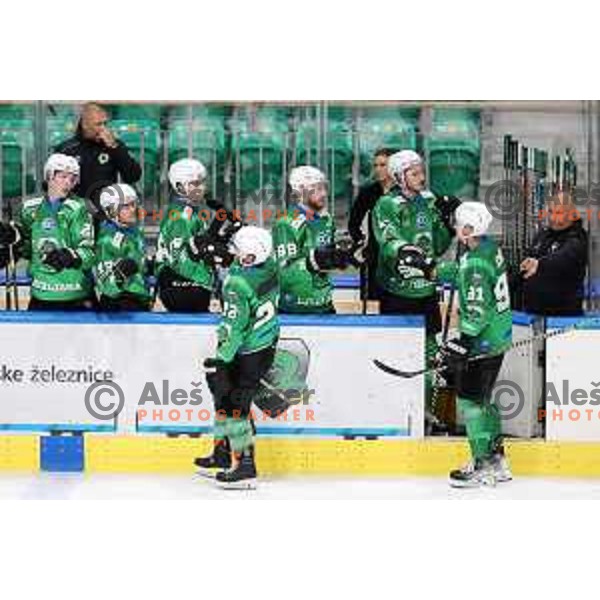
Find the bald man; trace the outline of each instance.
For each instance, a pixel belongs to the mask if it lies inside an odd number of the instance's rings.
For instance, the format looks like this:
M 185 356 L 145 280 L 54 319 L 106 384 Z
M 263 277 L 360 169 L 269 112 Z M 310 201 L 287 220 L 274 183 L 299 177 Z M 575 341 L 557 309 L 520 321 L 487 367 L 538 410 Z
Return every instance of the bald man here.
M 56 147 L 55 151 L 75 157 L 80 164 L 81 171 L 79 187 L 73 192 L 78 196 L 90 199 L 99 211 L 99 205 L 98 200 L 101 189 L 117 182 L 120 174 L 122 182 L 131 184 L 137 182 L 141 176 L 141 167 L 131 155 L 124 143 L 117 139 L 107 126 L 109 118 L 106 110 L 96 103 L 87 103 L 83 107 L 75 136 L 63 142 Z

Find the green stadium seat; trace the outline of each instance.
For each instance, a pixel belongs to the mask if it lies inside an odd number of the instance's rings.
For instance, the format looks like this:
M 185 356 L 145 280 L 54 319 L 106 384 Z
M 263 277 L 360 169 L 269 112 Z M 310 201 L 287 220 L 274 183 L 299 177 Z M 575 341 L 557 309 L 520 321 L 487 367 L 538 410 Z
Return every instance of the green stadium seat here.
M 358 148 L 360 159 L 360 174 L 363 181 L 371 176 L 373 155 L 376 150 L 383 147 L 396 151 L 407 149 L 417 150 L 417 130 L 418 114 L 416 110 L 408 109 L 399 109 L 395 107 L 383 107 L 381 108 L 370 108 L 363 111 L 359 118 L 357 126 L 358 132 Z
M 223 120 L 229 116 L 231 109 L 227 104 L 208 103 L 206 104 L 179 104 L 168 107 L 166 111 L 168 115 L 169 119 L 176 120 L 184 119 L 201 120 L 206 119 Z
M 326 151 L 324 159 L 330 184 L 330 192 L 331 198 L 344 200 L 349 203 L 352 197 L 352 172 L 354 155 L 353 146 L 353 134 L 351 128 L 351 123 L 344 118 L 338 121 L 328 118 L 327 136 L 325 142 Z M 296 134 L 296 165 L 316 165 L 318 157 L 318 124 L 314 121 L 307 121 L 299 125 Z
M 141 122 L 156 121 L 158 126 L 163 107 L 159 104 L 149 104 L 126 104 L 106 105 L 112 121 L 122 121 Z
M 233 171 L 235 175 L 234 188 L 238 198 L 245 199 L 254 195 L 257 199 L 257 204 L 248 208 L 257 208 L 261 190 L 270 190 L 265 200 L 274 195 L 277 200 L 284 197 L 287 162 L 289 112 L 286 107 L 263 107 L 256 109 L 249 107 L 236 115 L 231 122 L 232 135 L 231 142 L 231 152 Z
M 2 198 L 16 198 L 32 194 L 35 188 L 34 146 L 33 121 L 26 119 L 0 119 L 0 134 L 2 181 Z
M 47 119 L 56 119 L 69 120 L 77 122 L 79 118 L 81 108 L 81 104 L 76 104 L 63 102 L 47 103 Z
M 58 144 L 75 135 L 78 118 L 75 114 L 70 117 L 66 116 L 56 117 L 48 117 L 46 121 L 48 150 L 53 150 Z
M 206 117 L 191 121 L 180 119 L 170 121 L 167 137 L 169 165 L 182 158 L 191 157 L 195 158 L 204 164 L 208 171 L 208 189 L 212 197 L 222 199 L 223 195 L 223 179 L 225 160 L 225 132 L 223 119 L 218 117 Z
M 448 194 L 473 198 L 477 197 L 479 182 L 480 156 L 480 119 L 479 112 L 466 110 L 452 109 L 435 109 L 431 134 L 428 138 L 430 187 L 437 194 Z
M 7 120 L 11 121 L 20 120 L 33 119 L 34 113 L 34 103 L 20 104 L 0 103 L 0 123 Z
M 143 198 L 158 197 L 159 191 L 160 139 L 159 122 L 155 120 L 141 120 L 137 121 L 127 120 L 112 120 L 110 125 L 117 137 L 123 141 L 141 165 L 143 170 L 143 177 L 136 185 Z

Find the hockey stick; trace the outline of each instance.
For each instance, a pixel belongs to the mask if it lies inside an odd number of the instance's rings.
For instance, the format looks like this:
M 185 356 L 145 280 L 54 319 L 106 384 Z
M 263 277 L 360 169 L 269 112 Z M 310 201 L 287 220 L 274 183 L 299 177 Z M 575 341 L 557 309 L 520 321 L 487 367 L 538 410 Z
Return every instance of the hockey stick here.
M 522 340 L 513 343 L 505 352 L 509 352 L 528 345 L 534 342 L 548 339 L 559 335 L 563 335 L 575 331 L 593 323 L 600 323 L 600 317 L 582 319 L 582 320 L 572 325 L 564 328 L 538 334 Z M 446 365 L 410 371 L 405 371 L 389 365 L 377 359 L 373 359 L 373 363 L 381 370 L 391 375 L 405 379 L 409 379 L 432 372 L 443 373 L 448 367 Z M 490 358 L 501 355 L 487 354 L 481 354 L 467 358 L 466 363 L 476 362 L 486 358 Z
M 443 348 L 447 341 L 457 288 L 454 277 L 451 282 L 451 288 L 443 323 L 441 345 Z M 436 413 L 440 384 L 439 379 L 440 371 L 433 371 L 432 391 L 431 396 L 430 409 L 431 413 L 430 417 L 434 423 L 439 420 L 435 413 Z M 456 250 L 454 260 L 455 265 L 459 265 L 463 252 L 466 246 L 457 239 L 456 244 Z
M 359 272 L 360 282 L 360 292 L 362 304 L 361 309 L 361 315 L 367 315 L 368 293 L 368 288 L 369 274 L 368 265 L 366 261 L 360 266 Z
M 8 262 L 6 266 L 5 277 L 6 277 L 5 286 L 5 292 L 6 310 L 12 310 L 14 298 L 14 309 L 19 311 L 19 303 L 17 277 L 16 262 L 15 257 L 14 246 L 20 242 L 20 233 L 13 221 L 12 205 L 9 199 L 7 202 L 7 214 L 9 223 L 16 233 L 16 238 L 13 243 L 8 245 Z

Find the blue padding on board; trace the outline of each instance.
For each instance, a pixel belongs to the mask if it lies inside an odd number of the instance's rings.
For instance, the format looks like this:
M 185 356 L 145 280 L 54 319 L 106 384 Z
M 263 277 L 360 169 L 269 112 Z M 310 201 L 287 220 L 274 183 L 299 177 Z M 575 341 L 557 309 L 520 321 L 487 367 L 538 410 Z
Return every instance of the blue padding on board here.
M 341 274 L 332 276 L 333 285 L 337 289 L 360 289 L 360 274 Z
M 561 329 L 575 326 L 577 329 L 588 330 L 593 330 L 600 329 L 600 313 L 587 313 L 583 316 L 575 317 L 549 317 L 546 321 L 546 329 Z
M 0 423 L 0 431 L 36 432 L 41 432 L 45 433 L 58 431 L 63 432 L 113 432 L 116 430 L 114 424 L 109 425 L 91 424 L 68 424 L 54 423 L 50 424 L 28 423 Z
M 536 320 L 536 316 L 528 314 L 523 312 L 513 311 L 512 316 L 512 321 L 513 325 L 525 325 L 523 326 L 532 325 Z
M 356 436 L 360 437 L 367 436 L 406 437 L 410 436 L 410 432 L 407 428 L 385 427 L 380 428 L 374 427 L 365 428 L 351 427 L 286 427 L 262 426 L 257 423 L 256 427 L 258 435 L 263 435 L 276 437 L 281 436 L 299 435 L 302 436 L 337 436 L 341 437 L 348 436 Z M 212 426 L 154 426 L 138 425 L 137 430 L 138 433 L 170 433 L 177 434 L 194 433 L 211 434 L 213 429 Z
M 57 472 L 80 472 L 84 470 L 85 460 L 84 443 L 84 436 L 43 436 L 40 441 L 40 468 L 42 471 Z
M 142 325 L 151 324 L 174 325 L 216 325 L 220 320 L 220 315 L 210 314 L 146 313 L 96 313 L 92 311 L 87 312 L 4 311 L 0 313 L 0 323 L 63 323 L 104 325 L 119 324 Z M 280 315 L 280 323 L 284 326 L 353 327 L 418 328 L 424 326 L 424 319 L 420 316 L 339 315 Z
M 341 274 L 332 276 L 332 280 L 333 284 L 336 289 L 360 289 L 360 278 L 359 274 Z M 18 275 L 16 279 L 17 285 L 21 287 L 26 286 L 30 286 L 32 280 L 30 276 L 26 275 Z M 156 284 L 156 277 L 151 276 L 146 278 L 147 284 L 152 287 Z M 3 271 L 0 275 L 0 286 L 4 285 L 6 281 L 6 276 Z

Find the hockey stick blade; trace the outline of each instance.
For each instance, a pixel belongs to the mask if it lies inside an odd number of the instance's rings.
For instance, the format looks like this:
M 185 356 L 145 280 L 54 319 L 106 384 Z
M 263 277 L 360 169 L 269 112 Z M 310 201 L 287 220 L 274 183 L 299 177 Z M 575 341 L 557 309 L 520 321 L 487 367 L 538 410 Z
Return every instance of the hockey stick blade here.
M 407 379 L 413 378 L 426 373 L 429 369 L 422 369 L 415 371 L 403 371 L 390 366 L 377 359 L 373 359 L 373 363 L 381 370 L 388 374 Z

